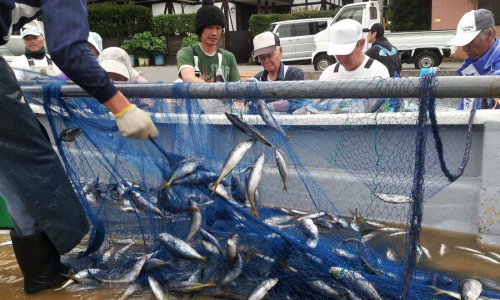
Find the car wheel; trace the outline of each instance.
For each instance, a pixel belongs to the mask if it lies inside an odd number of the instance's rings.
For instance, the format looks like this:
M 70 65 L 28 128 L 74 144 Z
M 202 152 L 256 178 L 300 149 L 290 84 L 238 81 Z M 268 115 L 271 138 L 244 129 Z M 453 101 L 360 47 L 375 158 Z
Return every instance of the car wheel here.
M 333 58 L 325 54 L 321 54 L 315 59 L 314 64 L 314 69 L 317 71 L 324 71 L 328 66 L 332 65 L 335 61 Z
M 433 67 L 437 67 L 439 64 L 439 59 L 435 53 L 428 51 L 423 51 L 416 56 L 414 60 L 414 64 L 416 69 L 428 68 Z

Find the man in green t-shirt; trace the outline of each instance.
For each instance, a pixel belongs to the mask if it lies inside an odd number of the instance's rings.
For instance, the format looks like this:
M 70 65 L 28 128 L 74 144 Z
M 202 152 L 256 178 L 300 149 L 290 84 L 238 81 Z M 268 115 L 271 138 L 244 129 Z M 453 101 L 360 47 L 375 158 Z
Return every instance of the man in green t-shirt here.
M 222 10 L 213 5 L 213 0 L 203 0 L 201 8 L 197 11 L 195 19 L 195 32 L 198 36 L 199 41 L 198 45 L 185 47 L 179 50 L 177 54 L 178 77 L 185 82 L 197 82 L 201 83 L 208 82 L 232 82 L 239 81 L 240 77 L 235 57 L 231 52 L 218 48 L 217 43 L 221 36 L 226 23 Z

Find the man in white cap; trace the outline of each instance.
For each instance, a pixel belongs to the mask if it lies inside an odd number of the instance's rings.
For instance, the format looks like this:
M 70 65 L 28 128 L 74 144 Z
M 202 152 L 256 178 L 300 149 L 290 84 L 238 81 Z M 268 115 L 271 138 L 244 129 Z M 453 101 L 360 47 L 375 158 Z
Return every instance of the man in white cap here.
M 266 31 L 255 36 L 253 40 L 254 51 L 253 56 L 258 59 L 264 69 L 253 76 L 259 81 L 287 81 L 304 80 L 304 73 L 302 69 L 298 67 L 285 66 L 281 60 L 283 51 L 280 45 L 279 37 L 270 31 Z M 290 102 L 286 100 L 280 100 L 268 104 L 273 111 L 292 111 L 296 108 L 295 102 Z
M 458 46 L 462 46 L 463 50 L 467 53 L 468 57 L 464 62 L 461 68 L 458 69 L 457 73 L 462 76 L 500 75 L 500 43 L 496 36 L 496 32 L 494 16 L 490 10 L 482 9 L 472 10 L 464 14 L 458 24 L 455 37 L 449 43 L 449 45 Z M 496 100 L 492 99 L 476 99 L 464 98 L 457 109 L 470 110 L 474 107 L 477 109 L 486 108 L 500 108 Z
M 57 76 L 62 73 L 59 69 L 53 62 L 49 54 L 46 53 L 44 35 L 40 29 L 32 27 L 28 27 L 22 31 L 21 36 L 25 45 L 25 54 L 15 57 L 10 64 L 13 69 L 18 80 L 29 80 L 47 75 L 52 76 Z
M 369 57 L 364 54 L 364 46 L 366 42 L 362 32 L 362 27 L 360 23 L 351 19 L 344 19 L 332 25 L 330 29 L 330 41 L 327 53 L 335 56 L 337 63 L 333 64 L 323 71 L 319 79 L 321 81 L 343 80 L 350 79 L 387 78 L 390 77 L 387 67 L 380 62 Z M 375 104 L 371 101 L 363 99 L 354 99 L 347 101 L 333 100 L 323 101 L 315 105 L 318 109 L 324 110 L 323 106 L 328 110 L 335 112 L 373 112 L 379 109 L 384 101 L 379 101 Z

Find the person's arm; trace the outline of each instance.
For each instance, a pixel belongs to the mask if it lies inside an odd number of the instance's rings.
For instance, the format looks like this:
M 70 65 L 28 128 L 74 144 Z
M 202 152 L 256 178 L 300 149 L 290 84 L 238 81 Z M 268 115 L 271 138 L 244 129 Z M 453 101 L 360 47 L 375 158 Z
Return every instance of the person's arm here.
M 184 47 L 178 51 L 176 56 L 178 72 L 179 77 L 185 82 L 200 83 L 204 83 L 205 81 L 195 75 L 194 66 L 194 54 L 191 47 Z
M 132 105 L 124 95 L 118 91 L 109 78 L 107 74 L 100 66 L 88 47 L 87 41 L 89 32 L 86 7 L 86 1 L 49 0 L 41 1 L 46 41 L 49 51 L 54 62 L 69 78 L 102 103 L 115 115 L 118 128 L 125 137 L 139 138 L 144 139 L 157 136 L 158 132 L 148 114 Z
M 24 80 L 24 76 L 25 72 L 22 70 L 28 70 L 29 68 L 29 64 L 25 56 L 21 55 L 22 56 L 18 56 L 13 59 L 10 65 L 14 72 L 17 80 L 20 81 L 20 80 Z

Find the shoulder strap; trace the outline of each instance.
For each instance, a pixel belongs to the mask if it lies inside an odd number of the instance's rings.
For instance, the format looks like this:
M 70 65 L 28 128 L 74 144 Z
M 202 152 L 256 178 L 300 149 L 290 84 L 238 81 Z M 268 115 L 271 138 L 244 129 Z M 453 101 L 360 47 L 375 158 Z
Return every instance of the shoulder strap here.
M 221 69 L 222 59 L 222 51 L 218 48 L 217 47 L 218 63 L 218 69 Z
M 337 73 L 339 70 L 340 64 L 338 63 L 337 62 L 334 68 L 334 71 L 332 72 Z
M 289 67 L 286 65 L 284 65 L 284 71 L 283 78 L 286 79 L 286 74 L 287 72 Z
M 369 69 L 373 63 L 374 61 L 374 59 L 370 57 L 366 63 L 364 67 L 364 68 Z
M 53 65 L 53 62 L 51 58 L 47 55 L 46 56 L 48 65 L 51 66 L 49 65 Z
M 194 63 L 194 67 L 195 75 L 198 77 L 200 77 L 201 73 L 199 68 L 198 65 L 198 57 L 196 49 L 194 45 L 191 45 L 191 48 L 193 53 Z

